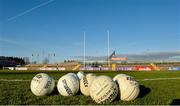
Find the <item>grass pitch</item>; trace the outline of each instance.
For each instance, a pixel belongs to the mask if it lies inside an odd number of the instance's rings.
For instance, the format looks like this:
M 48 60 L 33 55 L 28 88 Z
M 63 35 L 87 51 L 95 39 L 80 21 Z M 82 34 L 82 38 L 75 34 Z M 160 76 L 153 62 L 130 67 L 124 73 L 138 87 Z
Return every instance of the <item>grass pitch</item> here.
M 2 105 L 13 104 L 17 105 L 21 104 L 28 104 L 32 105 L 39 104 L 65 105 L 92 105 L 97 104 L 89 97 L 83 96 L 80 92 L 75 96 L 68 97 L 64 97 L 59 94 L 56 88 L 54 90 L 49 96 L 38 97 L 32 94 L 30 88 L 30 82 L 33 77 L 38 73 L 43 71 L 36 72 L 38 71 L 4 71 L 0 70 L 0 104 Z M 128 102 L 124 102 L 119 99 L 119 97 L 111 103 L 109 104 L 112 105 L 142 105 L 140 104 L 147 105 L 153 105 L 180 104 L 180 71 L 173 72 L 167 71 L 160 72 L 156 71 L 152 72 L 108 72 L 103 71 L 99 72 L 97 71 L 93 71 L 97 75 L 107 75 L 111 77 L 113 77 L 117 74 L 122 73 L 130 75 L 136 78 L 138 81 L 140 85 L 140 93 L 137 99 Z M 68 72 L 59 72 L 55 71 L 47 72 L 48 71 L 44 72 L 48 74 L 51 76 L 56 80 L 56 84 L 57 84 L 57 80 L 63 75 L 67 73 Z

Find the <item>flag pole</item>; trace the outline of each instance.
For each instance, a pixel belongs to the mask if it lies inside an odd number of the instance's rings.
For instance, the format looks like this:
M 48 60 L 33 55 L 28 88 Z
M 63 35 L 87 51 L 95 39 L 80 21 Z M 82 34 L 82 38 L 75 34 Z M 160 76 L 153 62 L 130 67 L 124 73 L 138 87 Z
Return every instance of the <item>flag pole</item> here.
M 86 33 L 85 32 L 83 33 L 84 37 L 84 51 L 83 49 L 84 53 L 84 68 L 85 70 L 86 62 L 86 58 L 85 60 L 86 52 L 85 54 L 86 50 L 85 47 L 86 49 Z
M 108 67 L 110 67 L 110 63 L 109 54 L 109 30 L 107 30 L 107 44 L 108 48 L 107 46 L 108 50 L 107 52 L 108 56 Z

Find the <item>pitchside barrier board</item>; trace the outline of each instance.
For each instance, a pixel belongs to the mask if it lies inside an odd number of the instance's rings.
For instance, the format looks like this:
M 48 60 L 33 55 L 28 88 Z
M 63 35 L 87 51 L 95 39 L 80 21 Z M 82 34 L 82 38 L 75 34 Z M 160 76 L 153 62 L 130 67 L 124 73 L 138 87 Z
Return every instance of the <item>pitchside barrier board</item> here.
M 131 67 L 117 67 L 116 70 L 119 71 L 132 71 L 134 69 Z
M 151 71 L 155 69 L 151 66 L 136 66 L 136 70 L 139 71 Z
M 175 71 L 179 70 L 180 72 L 180 67 L 170 67 L 167 69 L 171 71 Z
M 103 71 L 109 70 L 113 70 L 111 68 L 105 67 L 84 67 L 86 68 L 82 67 L 81 66 L 80 70 L 105 70 Z M 133 69 L 133 67 L 118 67 L 117 66 L 116 71 L 132 71 Z
M 81 66 L 80 70 L 110 70 L 112 68 L 104 67 L 84 67 L 86 68 L 82 67 Z
M 84 67 L 80 68 L 80 70 L 93 70 L 93 68 L 82 68 Z
M 42 67 L 38 69 L 41 70 L 62 70 L 62 71 L 67 69 L 63 67 L 57 67 L 59 68 L 55 67 L 51 68 L 47 67 Z
M 15 70 L 28 70 L 28 68 L 26 67 L 16 67 Z
M 26 67 L 7 67 L 7 69 L 12 70 L 28 70 L 28 68 Z
M 15 70 L 15 67 L 6 67 L 10 70 Z

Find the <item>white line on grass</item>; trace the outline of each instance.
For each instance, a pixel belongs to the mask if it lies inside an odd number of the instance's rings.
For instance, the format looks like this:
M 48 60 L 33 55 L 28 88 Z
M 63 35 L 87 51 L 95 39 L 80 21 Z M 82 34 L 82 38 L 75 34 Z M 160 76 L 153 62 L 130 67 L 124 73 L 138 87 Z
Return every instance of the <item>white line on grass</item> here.
M 145 79 L 140 79 L 137 81 L 147 81 L 160 80 L 173 80 L 180 79 L 180 77 L 176 77 L 172 78 L 159 78 L 147 79 L 149 78 Z
M 17 79 L 0 79 L 0 81 L 9 82 L 27 82 L 31 80 L 29 80 Z

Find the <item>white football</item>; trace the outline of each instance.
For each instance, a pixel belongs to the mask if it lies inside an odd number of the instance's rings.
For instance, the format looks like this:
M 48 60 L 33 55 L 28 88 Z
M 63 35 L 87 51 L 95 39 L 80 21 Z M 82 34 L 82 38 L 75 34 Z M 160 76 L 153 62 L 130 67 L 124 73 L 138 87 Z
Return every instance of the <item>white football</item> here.
M 82 79 L 85 75 L 85 73 L 83 71 L 79 71 L 77 74 L 78 77 L 81 81 L 81 77 Z
M 63 96 L 72 96 L 76 94 L 79 90 L 79 79 L 77 79 L 74 75 L 68 74 L 67 74 L 63 76 L 58 80 L 57 88 L 59 93 Z
M 77 74 L 73 73 L 69 73 L 66 75 L 71 75 L 74 76 L 78 81 L 79 79 L 78 77 Z
M 92 73 L 89 73 L 85 75 L 80 81 L 80 90 L 82 94 L 86 96 L 90 96 L 90 92 L 89 91 L 92 81 L 95 79 L 96 75 Z
M 107 76 L 101 75 L 103 76 L 99 76 L 94 79 L 90 87 L 90 95 L 92 99 L 96 102 L 101 104 L 105 103 L 109 103 L 113 101 L 117 96 L 118 92 L 118 88 L 116 83 L 113 80 L 113 79 Z
M 33 78 L 30 85 L 30 88 L 33 94 L 37 96 L 44 96 L 50 94 L 53 90 L 55 86 L 55 82 L 54 79 L 47 74 L 43 73 L 40 73 L 38 74 L 34 77 Z
M 136 99 L 139 94 L 140 91 L 138 82 L 137 81 L 136 82 L 134 78 L 128 75 L 124 74 L 120 74 L 116 75 L 113 79 L 115 82 L 116 80 L 119 86 L 120 95 L 120 99 L 124 101 L 130 101 Z

